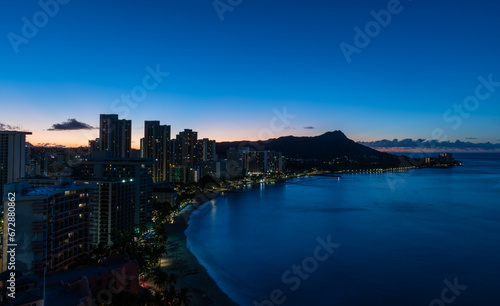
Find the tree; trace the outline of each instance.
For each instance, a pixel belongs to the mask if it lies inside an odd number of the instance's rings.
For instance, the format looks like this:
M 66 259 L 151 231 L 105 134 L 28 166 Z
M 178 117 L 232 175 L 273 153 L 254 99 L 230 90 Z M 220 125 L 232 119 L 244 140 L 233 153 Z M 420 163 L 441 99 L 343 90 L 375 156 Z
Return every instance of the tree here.
M 176 282 L 175 276 L 171 273 L 170 275 L 162 270 L 162 269 L 158 267 L 154 269 L 153 276 L 154 278 L 153 282 L 157 288 L 155 290 L 155 300 L 159 305 L 186 306 L 190 304 L 190 297 L 188 288 L 182 288 L 178 291 L 175 286 Z

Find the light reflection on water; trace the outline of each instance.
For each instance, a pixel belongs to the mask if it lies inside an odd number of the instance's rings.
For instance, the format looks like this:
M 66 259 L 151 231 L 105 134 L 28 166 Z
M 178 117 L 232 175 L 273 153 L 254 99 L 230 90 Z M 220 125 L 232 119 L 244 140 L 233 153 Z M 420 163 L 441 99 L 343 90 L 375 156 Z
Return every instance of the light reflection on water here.
M 500 288 L 500 217 L 499 184 L 500 162 L 498 157 L 486 159 L 469 155 L 461 158 L 467 166 L 451 169 L 422 169 L 414 172 L 391 190 L 386 179 L 387 173 L 357 174 L 346 175 L 341 178 L 312 177 L 270 187 L 261 184 L 252 192 L 236 193 L 214 200 L 204 214 L 194 215 L 187 231 L 189 241 L 195 254 L 228 295 L 243 305 L 251 305 L 253 299 L 266 300 L 273 289 L 281 289 L 287 297 L 286 305 L 428 305 L 431 300 L 438 298 L 444 286 L 443 281 L 457 277 L 460 283 L 469 286 L 456 300 L 455 305 L 479 304 L 490 305 L 500 302 L 495 292 Z M 283 273 L 309 256 L 317 244 L 316 238 L 330 236 L 342 246 L 293 292 L 289 285 L 282 282 Z

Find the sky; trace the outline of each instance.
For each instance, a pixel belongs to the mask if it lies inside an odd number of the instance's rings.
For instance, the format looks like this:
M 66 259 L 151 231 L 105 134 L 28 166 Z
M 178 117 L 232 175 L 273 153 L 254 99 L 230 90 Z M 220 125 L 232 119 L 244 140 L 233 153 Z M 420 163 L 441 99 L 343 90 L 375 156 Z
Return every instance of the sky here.
M 334 130 L 342 130 L 348 137 L 357 141 L 403 138 L 500 143 L 500 17 L 500 5 L 497 1 L 363 0 L 322 1 L 318 0 L 202 0 L 134 0 L 130 1 L 60 0 L 23 1 L 4 0 L 0 14 L 0 128 L 7 129 L 15 127 L 33 132 L 26 139 L 33 144 L 46 143 L 74 146 L 87 144 L 89 139 L 98 137 L 99 114 L 119 114 L 120 118 L 133 120 L 133 146 L 137 148 L 143 133 L 144 120 L 158 120 L 171 126 L 173 135 L 186 128 L 198 131 L 199 135 L 219 141 L 265 139 L 288 135 L 311 136 Z

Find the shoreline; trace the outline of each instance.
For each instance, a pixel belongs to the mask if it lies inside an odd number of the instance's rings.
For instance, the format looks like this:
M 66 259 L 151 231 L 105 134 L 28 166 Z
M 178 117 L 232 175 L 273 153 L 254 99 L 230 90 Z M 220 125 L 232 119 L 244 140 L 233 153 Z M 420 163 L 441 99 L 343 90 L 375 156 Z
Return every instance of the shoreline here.
M 169 274 L 175 275 L 177 280 L 176 285 L 177 289 L 184 288 L 188 288 L 191 299 L 190 305 L 216 305 L 220 306 L 231 305 L 239 305 L 226 294 L 209 274 L 207 270 L 199 261 L 187 246 L 187 237 L 185 232 L 189 225 L 190 218 L 193 213 L 197 213 L 200 208 L 209 201 L 203 202 L 199 201 L 198 203 L 188 204 L 174 219 L 174 223 L 166 225 L 166 229 L 169 243 L 167 245 L 168 250 L 166 257 L 162 259 L 162 269 Z M 294 180 L 309 179 L 316 177 L 331 177 L 346 173 L 324 172 L 317 172 L 278 180 L 271 182 L 265 182 L 264 185 L 274 185 L 278 186 Z M 251 186 L 245 191 L 241 190 L 239 185 L 236 189 L 220 193 L 215 199 L 226 194 L 244 192 L 249 192 L 258 190 L 257 186 L 263 183 L 250 183 Z
M 167 252 L 167 257 L 161 260 L 166 262 L 166 266 L 162 265 L 162 269 L 169 274 L 174 274 L 177 279 L 176 286 L 178 289 L 183 288 L 189 288 L 191 297 L 190 301 L 190 305 L 207 305 L 226 306 L 239 305 L 226 294 L 209 274 L 207 270 L 199 261 L 187 246 L 187 238 L 185 232 L 189 225 L 190 217 L 194 213 L 209 201 L 205 202 L 200 202 L 186 206 L 174 219 L 174 223 L 166 225 L 167 235 L 170 247 Z M 310 178 L 316 175 L 308 175 L 278 180 L 272 183 L 267 181 L 265 184 L 280 185 L 295 179 L 306 178 Z M 255 191 L 260 183 L 251 183 L 250 191 Z M 239 190 L 232 190 L 225 192 L 229 194 L 241 192 L 246 192 Z M 216 198 L 224 195 L 224 193 L 220 193 Z
M 190 217 L 194 213 L 209 201 L 204 202 L 200 202 L 187 205 L 174 219 L 174 223 L 166 225 L 167 234 L 169 243 L 166 257 L 162 259 L 162 269 L 169 274 L 175 275 L 177 280 L 176 285 L 177 289 L 184 288 L 189 288 L 190 301 L 190 305 L 214 305 L 218 306 L 235 305 L 239 305 L 226 294 L 209 274 L 207 270 L 199 261 L 187 246 L 187 237 L 185 232 L 189 225 Z M 294 180 L 309 179 L 316 177 L 330 177 L 347 173 L 317 172 L 299 176 L 263 183 L 266 185 L 282 185 Z M 240 186 L 234 190 L 224 192 L 229 194 L 243 192 L 249 192 L 258 190 L 256 187 L 262 183 L 250 183 L 250 190 L 242 191 Z M 220 193 L 216 198 L 224 195 L 224 193 Z
M 231 305 L 238 305 L 220 288 L 212 277 L 208 273 L 206 269 L 189 249 L 187 245 L 187 238 L 185 231 L 189 225 L 190 215 L 197 210 L 199 206 L 190 205 L 179 215 L 175 219 L 175 223 L 166 225 L 167 234 L 170 247 L 167 254 L 166 262 L 166 266 L 162 265 L 162 269 L 169 274 L 173 274 L 177 277 L 176 288 L 189 288 L 190 301 L 190 305 L 216 305 L 220 306 Z

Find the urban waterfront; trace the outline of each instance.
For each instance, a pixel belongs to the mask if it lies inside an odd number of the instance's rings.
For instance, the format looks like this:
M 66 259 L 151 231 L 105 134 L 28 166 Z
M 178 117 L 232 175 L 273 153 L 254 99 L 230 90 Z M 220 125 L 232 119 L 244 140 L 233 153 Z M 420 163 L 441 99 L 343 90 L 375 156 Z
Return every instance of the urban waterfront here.
M 454 1 L 452 6 L 436 1 L 363 0 L 355 1 L 255 1 L 231 0 L 193 1 L 154 0 L 102 1 L 40 0 L 36 1 L 5 1 L 0 12 L 3 31 L 0 128 L 0 306 L 67 305 L 169 306 L 380 305 L 500 305 L 500 139 L 498 131 L 500 114 L 500 31 L 489 31 L 500 27 L 500 0 Z
M 494 305 L 500 302 L 497 292 L 500 282 L 499 244 L 500 230 L 500 154 L 470 153 L 454 155 L 465 166 L 448 169 L 421 169 L 407 172 L 342 175 L 341 179 L 330 177 L 310 177 L 272 185 L 262 185 L 216 199 L 206 204 L 191 216 L 190 225 L 186 232 L 191 250 L 225 292 L 240 305 L 273 305 L 272 301 L 287 305 L 445 305 Z

